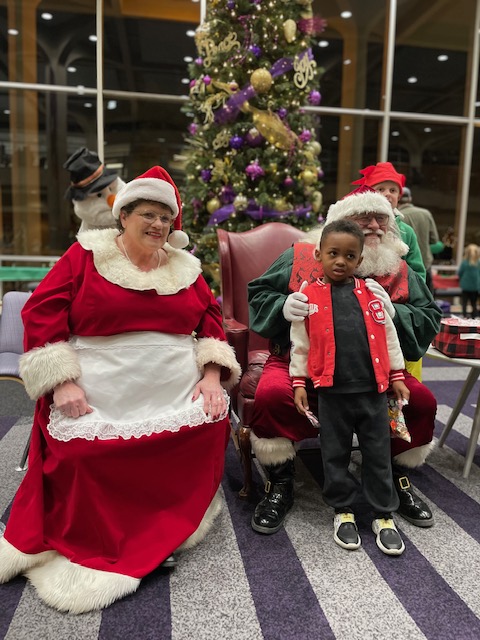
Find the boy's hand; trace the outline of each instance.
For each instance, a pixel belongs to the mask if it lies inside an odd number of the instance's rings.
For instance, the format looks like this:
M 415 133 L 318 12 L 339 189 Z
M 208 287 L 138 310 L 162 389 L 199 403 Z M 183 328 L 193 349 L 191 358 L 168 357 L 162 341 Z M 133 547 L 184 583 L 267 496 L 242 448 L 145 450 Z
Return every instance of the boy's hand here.
M 309 409 L 307 393 L 305 387 L 296 387 L 294 390 L 294 402 L 297 410 L 300 414 L 304 415 Z
M 403 406 L 407 405 L 410 397 L 410 392 L 403 381 L 396 381 L 392 383 L 392 389 L 394 394 L 396 398 Z

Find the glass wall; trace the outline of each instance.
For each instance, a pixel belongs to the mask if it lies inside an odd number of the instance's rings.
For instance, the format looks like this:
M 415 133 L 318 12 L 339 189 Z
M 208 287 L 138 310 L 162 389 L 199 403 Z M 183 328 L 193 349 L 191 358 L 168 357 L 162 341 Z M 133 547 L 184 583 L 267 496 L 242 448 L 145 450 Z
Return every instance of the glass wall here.
M 76 0 L 75 4 L 55 0 L 0 0 L 0 254 L 61 254 L 73 240 L 79 223 L 64 196 L 70 178 L 63 165 L 67 157 L 82 145 L 97 151 L 107 165 L 114 165 L 124 181 L 134 177 L 156 162 L 167 167 L 181 186 L 186 179 L 183 169 L 183 140 L 190 118 L 183 112 L 189 85 L 187 64 L 196 54 L 193 32 L 200 22 L 201 3 L 182 0 L 173 2 L 144 0 Z M 478 82 L 479 3 L 472 0 L 457 0 L 454 4 L 439 0 L 313 0 L 313 15 L 322 17 L 327 23 L 313 54 L 323 73 L 319 89 L 323 97 L 319 107 L 306 107 L 320 115 L 318 137 L 322 145 L 325 207 L 350 191 L 361 167 L 388 159 L 406 175 L 417 205 L 431 209 L 441 234 L 453 227 L 460 250 L 466 242 L 480 242 L 478 224 L 480 217 L 480 89 Z

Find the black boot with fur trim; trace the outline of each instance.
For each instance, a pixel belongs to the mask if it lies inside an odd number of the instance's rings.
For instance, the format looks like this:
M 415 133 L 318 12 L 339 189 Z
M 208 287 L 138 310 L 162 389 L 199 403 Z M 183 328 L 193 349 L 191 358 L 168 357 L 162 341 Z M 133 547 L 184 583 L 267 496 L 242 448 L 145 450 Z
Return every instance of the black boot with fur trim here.
M 255 531 L 266 534 L 272 534 L 278 531 L 281 527 L 288 512 L 293 505 L 294 493 L 294 460 L 289 460 L 277 465 L 270 465 L 265 467 L 269 479 L 266 484 L 265 489 L 266 494 L 258 504 L 252 517 L 251 526 Z

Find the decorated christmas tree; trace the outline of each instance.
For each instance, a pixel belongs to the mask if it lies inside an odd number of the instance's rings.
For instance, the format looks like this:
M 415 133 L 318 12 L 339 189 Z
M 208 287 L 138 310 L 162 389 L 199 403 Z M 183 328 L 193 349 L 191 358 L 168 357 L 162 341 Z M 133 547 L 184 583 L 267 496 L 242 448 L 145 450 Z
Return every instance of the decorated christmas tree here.
M 243 231 L 268 221 L 281 221 L 306 229 L 317 224 L 322 209 L 320 145 L 314 136 L 317 124 L 314 116 L 305 112 L 302 106 L 320 104 L 319 80 L 320 72 L 313 57 L 312 47 L 325 25 L 321 18 L 313 15 L 310 0 L 208 0 L 205 20 L 197 29 L 195 39 L 198 55 L 190 67 L 190 99 L 185 111 L 193 116 L 186 142 L 187 146 L 186 185 L 182 192 L 184 206 L 183 225 L 194 244 L 194 251 L 206 267 L 217 262 L 216 226 L 230 230 Z

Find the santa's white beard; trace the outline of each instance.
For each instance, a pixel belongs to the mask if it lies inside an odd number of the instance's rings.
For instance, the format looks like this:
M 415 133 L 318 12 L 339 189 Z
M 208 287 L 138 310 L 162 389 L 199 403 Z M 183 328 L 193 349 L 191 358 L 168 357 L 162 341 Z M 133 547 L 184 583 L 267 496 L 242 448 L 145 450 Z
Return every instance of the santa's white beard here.
M 356 274 L 361 277 L 373 276 L 382 276 L 391 273 L 397 272 L 401 261 L 401 256 L 405 254 L 405 247 L 408 251 L 408 248 L 402 241 L 388 233 L 382 235 L 378 244 L 370 244 L 366 243 L 362 252 L 363 260 L 356 270 Z

